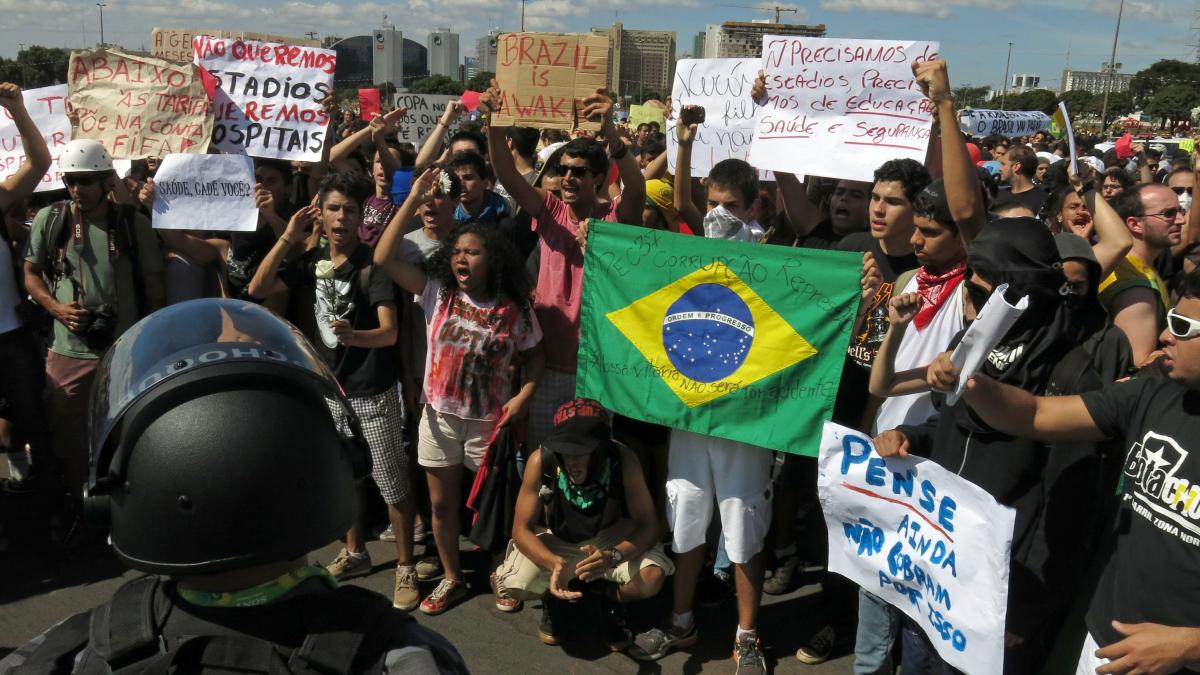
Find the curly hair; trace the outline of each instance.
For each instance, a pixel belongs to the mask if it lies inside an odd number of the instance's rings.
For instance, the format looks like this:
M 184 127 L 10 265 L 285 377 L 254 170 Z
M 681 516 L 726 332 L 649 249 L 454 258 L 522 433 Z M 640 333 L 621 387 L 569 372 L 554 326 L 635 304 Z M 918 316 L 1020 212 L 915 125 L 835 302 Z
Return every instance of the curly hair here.
M 912 159 L 895 159 L 884 162 L 874 173 L 874 182 L 898 182 L 902 184 L 907 199 L 912 203 L 922 191 L 932 180 L 929 172 L 924 165 Z
M 427 265 L 429 277 L 440 282 L 439 303 L 449 301 L 458 284 L 451 262 L 454 248 L 461 237 L 469 234 L 474 235 L 482 241 L 488 267 L 487 287 L 489 292 L 510 299 L 519 305 L 527 316 L 532 310 L 533 286 L 525 269 L 524 263 L 512 242 L 496 226 L 477 223 L 467 223 L 457 227 L 430 258 Z

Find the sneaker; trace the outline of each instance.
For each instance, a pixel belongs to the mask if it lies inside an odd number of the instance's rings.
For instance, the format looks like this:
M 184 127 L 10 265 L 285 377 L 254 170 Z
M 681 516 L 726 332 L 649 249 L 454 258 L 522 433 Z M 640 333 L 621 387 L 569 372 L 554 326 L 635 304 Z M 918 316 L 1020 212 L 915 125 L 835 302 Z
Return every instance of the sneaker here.
M 780 561 L 770 578 L 766 579 L 763 584 L 763 592 L 770 595 L 780 595 L 785 594 L 792 590 L 793 582 L 801 565 L 800 556 L 791 555 Z
M 638 635 L 629 650 L 629 655 L 633 658 L 640 661 L 655 661 L 662 658 L 675 649 L 690 647 L 696 644 L 698 636 L 694 620 L 688 628 L 679 628 L 673 624 L 665 630 L 654 628 Z
M 436 579 L 444 574 L 440 559 L 436 556 L 420 559 L 416 564 L 416 571 L 418 579 L 422 581 L 427 581 Z
M 724 604 L 733 594 L 733 589 L 729 580 L 716 572 L 712 574 L 704 574 L 697 585 L 696 596 L 696 604 L 703 607 L 714 607 Z
M 369 553 L 365 551 L 360 554 L 354 554 L 344 548 L 331 563 L 326 566 L 326 570 L 333 575 L 336 580 L 341 581 L 369 574 L 372 569 L 372 565 Z
M 417 579 L 415 567 L 411 565 L 397 566 L 395 576 L 395 583 L 393 599 L 393 606 L 398 609 L 407 612 L 416 608 L 420 602 L 420 598 L 417 586 Z
M 509 613 L 521 610 L 523 606 L 523 602 L 514 598 L 504 589 L 499 586 L 494 571 L 489 578 L 490 584 L 494 594 L 496 607 L 499 611 Z
M 559 601 L 557 598 L 547 597 L 542 600 L 542 610 L 538 633 L 538 637 L 540 641 L 547 645 L 556 646 L 561 643 L 561 638 L 559 632 L 555 629 L 556 621 L 555 616 L 560 608 Z
M 765 658 L 761 646 L 761 642 L 756 635 L 745 635 L 735 643 L 733 658 L 736 666 L 735 675 L 765 675 L 766 671 Z
M 413 542 L 416 544 L 424 543 L 430 538 L 430 532 L 426 524 L 423 520 L 417 520 L 414 527 L 413 538 Z
M 835 645 L 835 632 L 831 626 L 827 625 L 809 639 L 808 643 L 797 650 L 796 658 L 803 663 L 810 665 L 821 664 L 829 659 Z
M 420 604 L 420 610 L 427 615 L 438 615 L 446 611 L 451 605 L 465 597 L 467 590 L 465 581 L 455 581 L 445 577 L 433 591 Z
M 385 542 L 396 542 L 396 537 L 394 528 L 390 523 L 387 528 L 379 534 L 378 539 Z

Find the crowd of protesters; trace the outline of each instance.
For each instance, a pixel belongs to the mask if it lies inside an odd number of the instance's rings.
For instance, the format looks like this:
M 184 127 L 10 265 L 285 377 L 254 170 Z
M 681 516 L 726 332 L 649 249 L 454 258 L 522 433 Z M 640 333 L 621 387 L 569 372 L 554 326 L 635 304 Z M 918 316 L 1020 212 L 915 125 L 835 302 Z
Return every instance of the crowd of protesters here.
M 738 674 L 767 672 L 758 623 L 762 594 L 788 594 L 812 571 L 821 586 L 797 660 L 815 665 L 852 643 L 855 673 L 950 673 L 927 638 L 900 611 L 843 578 L 823 572 L 826 536 L 817 500 L 815 459 L 643 423 L 575 396 L 586 222 L 595 219 L 727 240 L 861 253 L 861 297 L 832 419 L 875 436 L 879 454 L 926 456 L 1015 509 L 1004 661 L 1005 673 L 1175 673 L 1200 664 L 1200 593 L 1189 579 L 1200 570 L 1200 462 L 1188 447 L 1200 434 L 1200 212 L 1191 210 L 1197 159 L 1134 144 L 1125 152 L 1081 135 L 1074 163 L 1065 138 L 965 138 L 959 127 L 945 62 L 914 64 L 915 79 L 931 102 L 935 120 L 927 161 L 888 160 L 868 183 L 775 172 L 771 183 L 741 159 L 724 160 L 700 180 L 689 171 L 697 125 L 622 125 L 603 90 L 582 101 L 582 116 L 599 123 L 599 132 L 578 134 L 488 126 L 501 95 L 493 83 L 473 115 L 454 101 L 419 149 L 396 140 L 402 109 L 362 122 L 345 110 L 320 164 L 255 159 L 257 230 L 228 233 L 208 222 L 187 231 L 151 229 L 156 160 L 139 160 L 121 177 L 100 143 L 76 139 L 60 153 L 64 190 L 33 193 L 51 158 L 14 85 L 0 83 L 0 102 L 18 126 L 28 161 L 0 187 L 5 222 L 0 249 L 0 445 L 10 462 L 6 491 L 44 501 L 52 541 L 69 549 L 104 539 L 81 524 L 80 491 L 88 474 L 87 413 L 98 359 L 134 322 L 165 305 L 211 296 L 261 303 L 299 327 L 325 359 L 359 417 L 372 457 L 371 479 L 361 484 L 361 515 L 326 568 L 339 581 L 372 572 L 366 541 L 376 537 L 396 544 L 394 606 L 433 615 L 449 611 L 469 593 L 458 546 L 465 531 L 491 557 L 490 590 L 503 613 L 541 601 L 540 641 L 558 645 L 577 601 L 590 597 L 602 607 L 602 637 L 612 649 L 648 662 L 697 643 L 696 610 L 735 599 L 737 630 L 728 638 Z M 959 383 L 948 354 L 996 286 L 1031 303 L 952 406 L 942 394 Z M 671 613 L 635 635 L 622 608 L 670 587 Z M 511 479 L 511 492 L 480 498 L 480 484 Z M 668 174 L 666 133 L 678 139 L 677 172 Z M 413 546 L 432 538 L 438 555 L 417 561 Z M 770 93 L 761 75 L 751 95 L 760 106 Z M 1174 527 L 1160 527 L 1134 509 L 1152 509 Z M 501 462 L 487 460 L 502 438 L 511 446 Z M 469 494 L 475 522 L 463 517 Z

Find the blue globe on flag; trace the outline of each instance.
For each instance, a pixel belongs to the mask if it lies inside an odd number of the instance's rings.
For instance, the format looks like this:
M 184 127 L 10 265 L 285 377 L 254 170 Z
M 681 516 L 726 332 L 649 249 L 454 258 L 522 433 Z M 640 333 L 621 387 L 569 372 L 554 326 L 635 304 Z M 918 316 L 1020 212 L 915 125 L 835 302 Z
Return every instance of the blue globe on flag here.
M 708 383 L 721 380 L 731 375 L 745 362 L 754 338 L 754 319 L 749 307 L 737 294 L 725 286 L 714 283 L 702 283 L 691 288 L 670 305 L 663 322 L 662 333 L 663 344 L 670 362 L 681 374 L 695 381 Z

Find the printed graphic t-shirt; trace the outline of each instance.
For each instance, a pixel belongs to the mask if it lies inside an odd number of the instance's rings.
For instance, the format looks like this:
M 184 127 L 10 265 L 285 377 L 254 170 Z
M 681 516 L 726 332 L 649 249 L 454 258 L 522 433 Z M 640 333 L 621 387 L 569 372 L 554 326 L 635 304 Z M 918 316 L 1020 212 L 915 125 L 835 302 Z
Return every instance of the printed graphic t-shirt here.
M 1083 401 L 1098 428 L 1112 438 L 1122 439 L 1128 448 L 1123 467 L 1121 505 L 1115 534 L 1115 549 L 1109 558 L 1087 613 L 1087 627 L 1102 648 L 1124 638 L 1110 626 L 1113 619 L 1129 624 L 1146 622 L 1174 626 L 1200 627 L 1200 444 L 1200 392 L 1161 377 L 1144 377 L 1083 394 Z
M 502 413 L 502 407 L 513 395 L 510 367 L 518 353 L 533 348 L 543 337 L 534 312 L 523 310 L 516 302 L 502 296 L 493 302 L 477 303 L 456 288 L 442 299 L 440 282 L 430 278 L 417 302 L 425 312 L 428 344 L 424 386 L 425 401 L 436 411 L 471 420 L 497 421 Z

